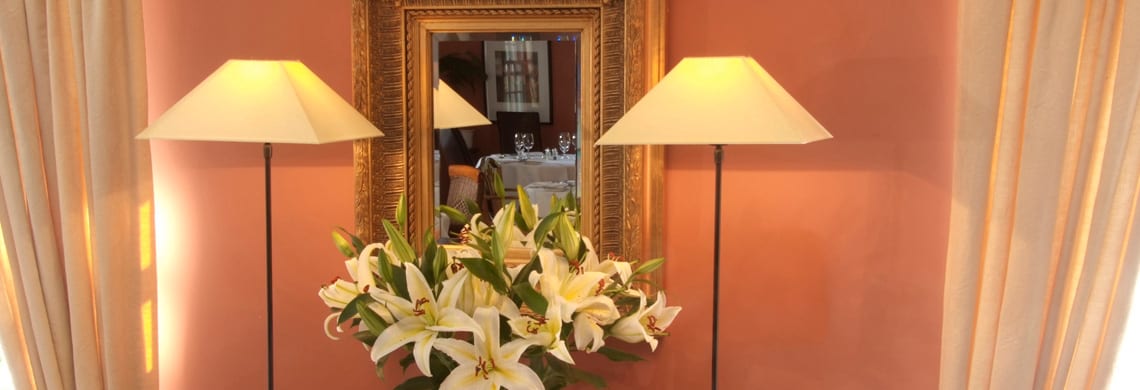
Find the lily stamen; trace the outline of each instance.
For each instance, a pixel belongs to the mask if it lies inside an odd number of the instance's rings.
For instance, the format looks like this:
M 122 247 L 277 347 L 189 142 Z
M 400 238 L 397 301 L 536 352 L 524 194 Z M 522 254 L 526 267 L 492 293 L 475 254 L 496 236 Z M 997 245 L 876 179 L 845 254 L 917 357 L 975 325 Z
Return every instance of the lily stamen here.
M 421 307 L 430 301 L 426 298 L 420 298 L 415 302 L 415 306 L 412 311 L 415 316 L 422 316 L 426 314 L 426 310 Z
M 494 360 L 484 360 L 483 357 L 478 357 L 478 361 L 475 368 L 475 376 L 481 376 L 485 380 L 490 379 L 490 372 L 495 369 Z
M 647 321 L 646 328 L 655 334 L 661 334 L 663 330 L 656 325 L 657 319 L 655 316 L 650 315 L 646 317 Z

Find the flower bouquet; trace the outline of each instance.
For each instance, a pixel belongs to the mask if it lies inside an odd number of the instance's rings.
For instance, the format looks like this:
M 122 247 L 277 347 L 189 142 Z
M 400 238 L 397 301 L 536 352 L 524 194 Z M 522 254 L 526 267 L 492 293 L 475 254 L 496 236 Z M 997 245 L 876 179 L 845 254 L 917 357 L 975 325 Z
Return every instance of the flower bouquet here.
M 603 378 L 576 368 L 572 350 L 601 354 L 614 361 L 638 361 L 638 356 L 605 346 L 609 337 L 632 343 L 647 342 L 653 350 L 681 308 L 666 306 L 665 293 L 658 292 L 651 303 L 641 288 L 651 283 L 645 276 L 662 265 L 663 258 L 643 262 L 627 261 L 613 254 L 600 258 L 589 240 L 578 232 L 578 209 L 572 193 L 563 199 L 552 198 L 552 210 L 562 210 L 539 219 L 525 192 L 519 187 L 521 207 L 512 202 L 502 207 L 488 225 L 476 214 L 458 236 L 459 245 L 438 245 L 431 231 L 424 234 L 423 253 L 417 253 L 406 237 L 406 201 L 400 199 L 395 223 L 382 222 L 390 241 L 366 245 L 349 234 L 332 233 L 339 250 L 348 258 L 345 262 L 353 281 L 338 278 L 320 289 L 319 296 L 333 311 L 325 320 L 326 335 L 334 339 L 347 328 L 370 352 L 379 376 L 393 352 L 402 349 L 410 352 L 398 362 L 405 369 L 414 364 L 423 375 L 409 378 L 396 389 L 558 389 L 580 381 L 604 388 Z M 507 258 L 523 258 L 514 265 Z

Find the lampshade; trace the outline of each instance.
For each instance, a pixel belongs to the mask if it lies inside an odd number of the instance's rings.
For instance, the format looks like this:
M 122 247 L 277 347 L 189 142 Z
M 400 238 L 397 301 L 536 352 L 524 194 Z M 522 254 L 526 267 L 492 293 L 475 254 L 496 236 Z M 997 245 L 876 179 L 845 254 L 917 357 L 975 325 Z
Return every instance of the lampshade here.
M 303 64 L 296 61 L 228 60 L 136 137 L 146 139 L 318 144 L 381 136 L 381 132 Z
M 739 144 L 803 144 L 832 137 L 829 133 L 751 57 L 703 57 L 699 58 L 685 58 L 620 119 L 597 141 L 597 145 L 651 145 L 696 144 L 716 145 Z
M 438 129 L 448 129 L 491 124 L 490 121 L 447 84 L 439 79 L 438 86 L 433 89 L 433 128 Z

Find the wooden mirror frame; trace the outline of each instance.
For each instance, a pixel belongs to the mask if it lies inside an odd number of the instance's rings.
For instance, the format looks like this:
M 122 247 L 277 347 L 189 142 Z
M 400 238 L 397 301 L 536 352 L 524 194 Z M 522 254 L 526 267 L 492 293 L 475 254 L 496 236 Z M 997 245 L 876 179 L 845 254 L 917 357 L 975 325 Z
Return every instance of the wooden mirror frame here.
M 407 194 L 410 235 L 421 234 L 435 223 L 431 185 L 422 178 L 432 178 L 431 100 L 431 32 L 482 31 L 580 31 L 582 35 L 582 59 L 582 132 L 579 182 L 582 187 L 582 232 L 591 238 L 600 254 L 615 253 L 630 259 L 649 259 L 662 256 L 662 227 L 663 147 L 655 146 L 599 147 L 593 143 L 664 74 L 664 0 L 354 0 L 352 43 L 355 106 L 375 123 L 386 136 L 354 142 L 356 233 L 369 243 L 387 239 L 380 220 L 393 220 L 400 195 Z M 421 237 L 408 237 L 419 246 Z

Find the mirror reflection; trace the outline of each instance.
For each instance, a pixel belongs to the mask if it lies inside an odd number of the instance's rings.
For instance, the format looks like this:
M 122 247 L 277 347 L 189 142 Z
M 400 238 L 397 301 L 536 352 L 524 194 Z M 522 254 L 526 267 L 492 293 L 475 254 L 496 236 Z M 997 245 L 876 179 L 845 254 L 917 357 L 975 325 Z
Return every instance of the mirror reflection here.
M 518 199 L 518 188 L 523 188 L 536 206 L 540 218 L 551 212 L 551 196 L 562 198 L 571 193 L 578 197 L 580 113 L 581 90 L 579 33 L 515 33 L 459 33 L 433 34 L 434 136 L 434 200 L 436 205 L 445 204 L 469 216 L 479 213 L 492 217 L 502 205 Z M 439 240 L 444 243 L 456 235 L 469 220 L 458 220 L 457 216 L 438 215 L 436 224 Z M 502 181 L 502 198 L 496 190 L 495 177 Z

